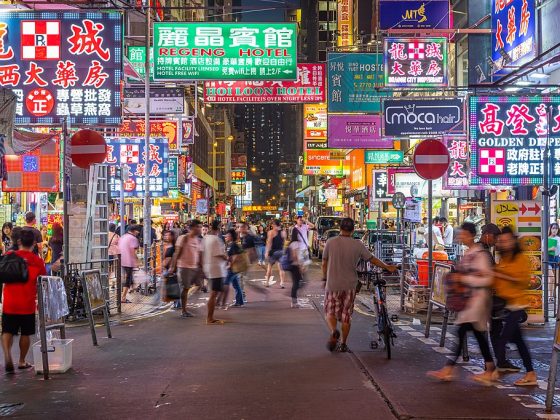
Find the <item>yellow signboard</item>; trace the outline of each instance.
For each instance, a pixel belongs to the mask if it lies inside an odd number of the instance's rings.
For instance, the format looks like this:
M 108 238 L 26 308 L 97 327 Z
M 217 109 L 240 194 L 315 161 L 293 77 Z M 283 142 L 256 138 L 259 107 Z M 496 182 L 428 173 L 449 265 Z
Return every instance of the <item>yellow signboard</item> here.
M 278 211 L 278 207 L 276 206 L 270 206 L 255 205 L 251 206 L 243 206 L 242 209 L 243 212 L 254 212 L 273 211 Z

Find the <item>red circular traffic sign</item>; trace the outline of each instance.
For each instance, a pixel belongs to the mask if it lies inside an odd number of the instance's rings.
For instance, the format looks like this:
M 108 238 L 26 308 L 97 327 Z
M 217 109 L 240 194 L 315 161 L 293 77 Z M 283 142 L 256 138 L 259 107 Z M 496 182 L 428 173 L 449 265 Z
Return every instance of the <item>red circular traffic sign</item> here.
M 107 154 L 107 145 L 103 136 L 94 130 L 84 129 L 77 132 L 72 136 L 70 141 L 71 147 L 71 158 L 73 163 L 80 168 L 87 169 L 90 165 L 104 162 Z
M 416 147 L 413 158 L 413 165 L 416 172 L 421 178 L 428 180 L 438 179 L 444 175 L 448 169 L 450 164 L 450 156 L 447 147 L 440 141 L 433 139 L 429 139 L 419 143 Z

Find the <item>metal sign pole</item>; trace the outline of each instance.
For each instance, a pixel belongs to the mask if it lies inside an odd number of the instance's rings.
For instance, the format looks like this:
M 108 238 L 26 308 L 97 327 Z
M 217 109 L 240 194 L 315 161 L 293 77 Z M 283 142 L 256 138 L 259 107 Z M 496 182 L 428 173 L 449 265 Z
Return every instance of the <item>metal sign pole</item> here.
M 144 230 L 143 234 L 144 250 L 144 267 L 146 274 L 149 272 L 149 261 L 148 257 L 151 241 L 151 212 L 150 189 L 149 181 L 150 165 L 149 158 L 150 136 L 151 132 L 150 125 L 150 52 L 152 25 L 151 17 L 152 9 L 148 6 L 146 9 L 146 39 L 145 84 L 145 156 L 144 191 L 143 226 Z
M 69 226 L 70 228 L 69 213 L 70 189 L 72 165 L 71 158 L 71 153 L 68 135 L 68 122 L 66 116 L 63 120 L 62 131 L 63 155 L 64 174 L 63 179 L 63 244 L 63 272 L 65 276 L 68 270 L 67 269 L 70 258 L 69 257 Z
M 544 321 L 549 322 L 549 289 L 549 277 L 548 275 L 550 270 L 548 252 L 548 235 L 550 220 L 550 192 L 549 179 L 550 161 L 549 159 L 550 147 L 549 143 L 550 139 L 550 125 L 552 113 L 552 107 L 548 107 L 547 112 L 547 140 L 545 146 L 543 160 L 543 181 L 542 204 L 542 271 L 544 295 L 543 297 Z
M 46 323 L 45 316 L 44 299 L 42 283 L 42 277 L 40 276 L 37 280 L 37 292 L 38 304 L 39 326 L 40 339 L 43 370 L 43 378 L 48 381 L 49 378 L 48 349 L 46 333 Z
M 428 184 L 428 286 L 431 287 L 433 278 L 432 280 L 433 275 L 432 271 L 433 255 L 433 208 L 432 210 L 433 202 L 433 181 L 429 179 Z

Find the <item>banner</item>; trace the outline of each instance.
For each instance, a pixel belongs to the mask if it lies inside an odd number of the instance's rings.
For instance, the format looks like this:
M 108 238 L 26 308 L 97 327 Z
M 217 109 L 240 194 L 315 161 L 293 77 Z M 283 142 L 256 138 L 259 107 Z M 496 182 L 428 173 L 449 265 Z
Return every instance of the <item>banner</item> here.
M 159 80 L 295 80 L 297 75 L 297 23 L 256 23 L 154 22 L 154 79 Z
M 381 104 L 380 97 L 389 96 L 389 92 L 379 92 L 375 89 L 384 86 L 383 55 L 375 53 L 328 53 L 328 112 L 369 112 L 373 113 L 380 112 Z
M 71 125 L 90 125 L 94 124 L 117 125 L 121 123 L 121 107 L 120 86 L 122 74 L 122 13 L 78 12 L 74 10 L 67 12 L 0 12 L 0 85 L 12 89 L 18 98 L 16 113 L 16 125 L 38 124 L 51 126 L 61 124 L 64 117 L 68 117 Z
M 344 115 L 328 114 L 328 147 L 333 148 L 347 149 L 350 148 L 354 149 L 377 148 L 389 148 L 393 147 L 393 141 L 389 139 L 383 139 L 381 132 L 381 117 L 377 115 L 360 115 L 358 114 Z
M 303 175 L 322 175 L 343 176 L 343 159 L 332 159 L 329 150 L 309 150 L 304 152 L 304 166 Z
M 184 88 L 150 88 L 150 115 L 175 114 L 183 114 L 185 110 L 184 103 Z M 125 114 L 141 115 L 145 115 L 146 109 L 145 92 L 145 88 L 124 88 L 124 99 L 123 110 Z
M 526 310 L 529 323 L 544 323 L 543 296 L 542 243 L 542 236 L 547 234 L 542 232 L 542 210 L 539 203 L 535 201 L 492 201 L 492 222 L 501 228 L 509 226 L 518 234 L 520 247 L 529 260 L 530 278 L 526 292 L 527 298 L 529 305 Z
M 404 137 L 411 135 L 419 135 L 426 136 L 450 134 L 456 133 L 460 134 L 465 132 L 464 121 L 464 109 L 463 100 L 458 98 L 435 98 L 433 99 L 386 99 L 383 101 L 384 131 L 384 136 Z
M 445 137 L 444 140 L 449 151 L 451 162 L 449 167 L 446 173 L 443 177 L 443 188 L 447 190 L 460 190 L 469 189 L 469 149 L 466 137 Z
M 321 103 L 326 101 L 325 84 L 325 63 L 312 64 L 300 63 L 297 66 L 297 79 L 293 81 L 213 81 L 204 83 L 204 101 L 210 103 Z
M 545 145 L 548 137 L 551 151 L 550 158 L 550 177 L 552 183 L 560 183 L 560 156 L 558 152 L 560 145 L 560 96 L 534 96 L 530 97 L 508 96 L 498 96 L 484 97 L 470 96 L 470 136 L 472 185 L 481 185 L 516 186 L 521 185 L 542 185 L 544 165 L 543 161 Z M 550 121 L 549 125 L 547 115 L 550 111 Z
M 383 30 L 390 29 L 446 29 L 450 27 L 449 0 L 434 0 L 428 1 L 404 0 L 379 0 L 379 28 Z
M 136 137 L 106 137 L 107 147 L 107 157 L 104 163 L 109 165 L 111 174 L 110 179 L 110 191 L 112 197 L 118 197 L 122 187 L 125 197 L 144 197 L 144 178 L 146 167 L 146 154 L 144 138 Z M 159 138 L 151 138 L 148 153 L 150 188 L 151 197 L 164 197 L 168 195 L 168 149 L 167 138 L 157 137 Z M 115 176 L 116 168 L 122 165 L 128 165 L 129 179 L 121 186 L 121 180 Z
M 304 110 L 304 139 L 320 139 L 327 140 L 327 107 L 325 103 L 320 104 L 304 104 L 303 108 Z
M 337 11 L 337 46 L 353 46 L 353 31 L 354 27 L 353 23 L 354 17 L 354 0 L 338 0 Z
M 387 168 L 388 184 L 388 194 L 392 195 L 398 192 L 402 193 L 407 197 L 428 197 L 428 181 L 418 176 L 412 167 L 403 167 L 397 168 L 389 167 Z M 441 197 L 444 195 L 442 189 L 442 181 L 441 178 L 433 180 L 433 197 Z
M 535 33 L 535 26 L 537 14 L 535 10 L 535 0 L 494 0 L 491 14 L 492 26 L 492 59 L 494 63 L 495 74 L 500 75 L 504 75 L 525 64 L 537 56 L 537 47 Z M 503 52 L 512 60 L 504 60 Z M 504 68 L 506 66 L 512 68 Z
M 384 43 L 384 51 L 385 87 L 436 87 L 448 85 L 447 38 L 400 38 L 386 37 Z

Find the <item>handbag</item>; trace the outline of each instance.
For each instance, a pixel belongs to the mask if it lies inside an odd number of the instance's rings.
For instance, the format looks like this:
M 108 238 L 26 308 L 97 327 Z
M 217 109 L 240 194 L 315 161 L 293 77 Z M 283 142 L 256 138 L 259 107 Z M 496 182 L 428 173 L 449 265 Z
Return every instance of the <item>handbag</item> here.
M 247 271 L 248 269 L 250 264 L 248 254 L 244 251 L 239 254 L 236 254 L 234 260 L 231 265 L 231 271 L 234 273 L 242 273 Z
M 162 299 L 166 302 L 174 301 L 181 298 L 181 291 L 176 274 L 168 274 L 165 276 L 164 298 Z

